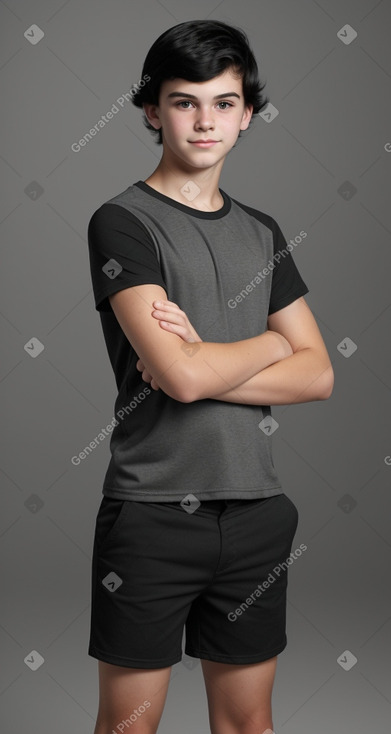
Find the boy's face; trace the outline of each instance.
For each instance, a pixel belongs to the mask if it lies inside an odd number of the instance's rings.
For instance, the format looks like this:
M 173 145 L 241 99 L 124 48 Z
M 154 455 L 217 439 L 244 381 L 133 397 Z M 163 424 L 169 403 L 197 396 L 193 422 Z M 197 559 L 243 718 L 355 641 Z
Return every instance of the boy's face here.
M 205 82 L 190 82 L 184 79 L 166 80 L 161 85 L 158 106 L 145 103 L 144 108 L 150 122 L 157 129 L 162 128 L 164 155 L 169 151 L 196 168 L 207 168 L 215 164 L 226 156 L 237 140 L 240 130 L 246 130 L 250 122 L 253 106 L 245 107 L 241 77 L 235 77 L 229 68 L 223 74 Z M 209 146 L 196 145 L 193 141 L 208 140 L 218 141 Z

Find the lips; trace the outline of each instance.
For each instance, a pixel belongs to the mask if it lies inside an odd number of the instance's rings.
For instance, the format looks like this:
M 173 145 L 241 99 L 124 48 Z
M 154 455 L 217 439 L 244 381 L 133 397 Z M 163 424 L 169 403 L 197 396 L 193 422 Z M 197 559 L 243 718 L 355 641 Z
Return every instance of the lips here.
M 191 143 L 192 144 L 201 149 L 207 149 L 212 147 L 218 143 L 220 141 L 209 140 L 211 141 L 205 141 L 201 140 L 203 141 L 190 141 Z

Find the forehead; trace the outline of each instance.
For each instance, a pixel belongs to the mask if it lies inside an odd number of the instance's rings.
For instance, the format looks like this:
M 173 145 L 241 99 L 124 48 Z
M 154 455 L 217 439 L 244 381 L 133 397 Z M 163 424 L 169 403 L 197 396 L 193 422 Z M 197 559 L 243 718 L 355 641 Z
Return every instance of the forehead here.
M 235 92 L 242 97 L 242 77 L 234 74 L 231 69 L 227 69 L 221 74 L 207 81 L 199 82 L 192 82 L 180 77 L 162 82 L 160 93 L 165 96 L 174 91 L 182 92 L 194 95 L 199 99 L 203 99 L 224 93 Z

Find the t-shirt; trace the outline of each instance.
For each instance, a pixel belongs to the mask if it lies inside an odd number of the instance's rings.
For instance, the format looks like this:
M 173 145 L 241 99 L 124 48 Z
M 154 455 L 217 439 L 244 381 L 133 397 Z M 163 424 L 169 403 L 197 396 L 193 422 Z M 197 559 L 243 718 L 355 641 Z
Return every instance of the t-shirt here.
M 118 389 L 110 443 L 111 456 L 103 484 L 103 494 L 111 498 L 153 502 L 196 501 L 223 499 L 255 499 L 281 494 L 283 490 L 274 466 L 271 447 L 270 406 L 240 404 L 207 398 L 186 403 L 173 399 L 161 390 L 154 390 L 145 382 L 136 366 L 138 356 L 122 330 L 111 307 L 108 296 L 122 289 L 141 284 L 157 284 L 165 288 L 167 299 L 176 303 L 186 314 L 203 341 L 226 343 L 254 337 L 267 330 L 267 317 L 309 292 L 290 254 L 294 246 L 287 243 L 277 222 L 269 215 L 238 202 L 219 188 L 224 204 L 218 211 L 201 211 L 176 201 L 140 180 L 103 204 L 93 213 L 88 226 L 88 242 L 95 307 L 99 313 L 106 346 Z

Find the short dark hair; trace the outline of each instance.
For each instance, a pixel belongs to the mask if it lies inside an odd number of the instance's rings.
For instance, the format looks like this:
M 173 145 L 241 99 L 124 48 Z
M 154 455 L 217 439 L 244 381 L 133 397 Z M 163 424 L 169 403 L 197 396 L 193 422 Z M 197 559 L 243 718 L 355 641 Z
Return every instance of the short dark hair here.
M 158 105 L 162 81 L 182 78 L 192 82 L 200 82 L 207 81 L 223 73 L 227 68 L 232 68 L 232 72 L 241 76 L 245 105 L 253 104 L 252 119 L 269 101 L 268 97 L 262 93 L 266 83 L 260 83 L 257 64 L 245 32 L 241 29 L 216 20 L 191 20 L 172 27 L 159 36 L 148 52 L 142 70 L 143 79 L 150 77 L 142 86 L 135 85 L 135 92 L 132 96 L 132 103 L 142 109 L 143 102 Z M 149 122 L 143 110 L 143 123 L 157 139 L 156 144 L 162 144 L 162 134 L 161 129 L 156 130 Z

